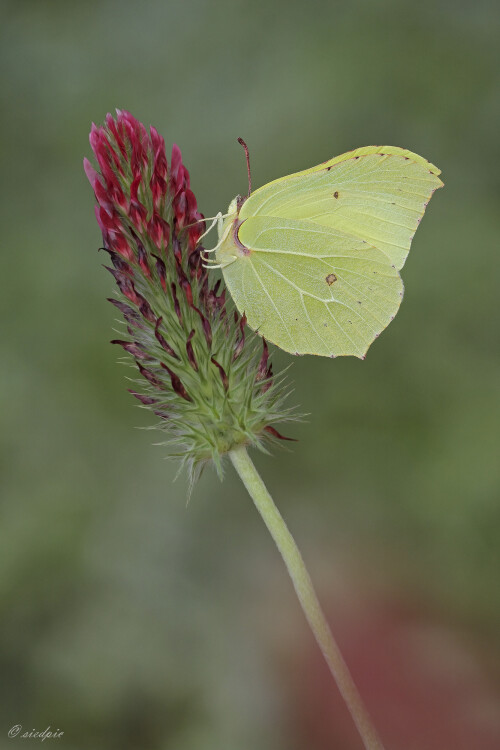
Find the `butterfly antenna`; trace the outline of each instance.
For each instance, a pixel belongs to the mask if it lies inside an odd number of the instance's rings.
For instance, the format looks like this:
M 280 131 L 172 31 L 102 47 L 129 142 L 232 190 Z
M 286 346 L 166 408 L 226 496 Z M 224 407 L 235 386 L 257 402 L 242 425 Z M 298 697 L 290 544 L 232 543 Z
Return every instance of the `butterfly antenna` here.
M 247 166 L 248 178 L 248 198 L 251 193 L 251 174 L 249 156 L 249 150 L 247 145 L 245 141 L 240 137 L 236 140 L 243 146 L 245 153 Z

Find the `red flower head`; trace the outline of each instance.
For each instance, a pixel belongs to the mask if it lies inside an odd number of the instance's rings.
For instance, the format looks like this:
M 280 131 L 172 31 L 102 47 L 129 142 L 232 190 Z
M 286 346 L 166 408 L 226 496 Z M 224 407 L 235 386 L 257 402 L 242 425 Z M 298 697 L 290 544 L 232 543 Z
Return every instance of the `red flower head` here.
M 90 141 L 99 169 L 98 173 L 86 158 L 84 167 L 97 199 L 96 216 L 112 266 L 108 269 L 116 280 L 120 298 L 110 300 L 124 317 L 129 338 L 113 340 L 135 359 L 141 377 L 133 393 L 146 408 L 151 408 L 160 419 L 159 427 L 169 430 L 171 441 L 182 446 L 181 458 L 190 466 L 192 478 L 203 461 L 212 458 L 220 470 L 220 456 L 238 444 L 249 443 L 261 444 L 265 438 L 282 437 L 271 424 L 289 418 L 289 410 L 282 411 L 283 393 L 274 383 L 266 344 L 253 335 L 245 340 L 245 318 L 226 310 L 225 290 L 220 291 L 220 280 L 213 285 L 203 264 L 199 241 L 204 229 L 204 222 L 190 185 L 189 173 L 182 161 L 180 149 L 174 144 L 169 168 L 166 156 L 164 140 L 152 126 L 149 131 L 129 113 L 119 110 L 115 119 L 109 113 L 103 126 L 91 126 Z

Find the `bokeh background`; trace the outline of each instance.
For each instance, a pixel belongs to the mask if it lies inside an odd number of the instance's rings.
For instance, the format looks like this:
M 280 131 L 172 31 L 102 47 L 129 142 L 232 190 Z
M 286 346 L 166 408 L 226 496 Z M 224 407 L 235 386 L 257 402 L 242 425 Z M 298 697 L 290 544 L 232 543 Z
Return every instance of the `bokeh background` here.
M 255 186 L 358 146 L 382 142 L 410 148 L 442 167 L 445 186 L 432 200 L 404 270 L 406 297 L 396 320 L 370 350 L 367 360 L 302 358 L 293 361 L 294 399 L 310 417 L 292 430 L 299 442 L 287 450 L 254 457 L 302 550 L 331 623 L 388 750 L 488 750 L 500 747 L 500 514 L 498 305 L 499 199 L 499 8 L 488 0 L 352 1 L 246 0 L 85 0 L 5 0 L 0 4 L 2 285 L 0 600 L 0 748 L 24 741 L 6 737 L 11 726 L 65 731 L 50 743 L 62 750 L 355 750 L 362 747 L 308 630 L 272 541 L 230 468 L 223 483 L 206 471 L 186 508 L 186 485 L 147 430 L 149 416 L 134 406 L 113 346 L 114 311 L 106 301 L 113 283 L 102 267 L 91 191 L 82 170 L 90 125 L 120 106 L 180 145 L 201 210 L 210 217 L 246 188 L 246 171 L 238 135 L 249 142 Z M 289 357 L 274 353 L 276 365 L 289 365 Z

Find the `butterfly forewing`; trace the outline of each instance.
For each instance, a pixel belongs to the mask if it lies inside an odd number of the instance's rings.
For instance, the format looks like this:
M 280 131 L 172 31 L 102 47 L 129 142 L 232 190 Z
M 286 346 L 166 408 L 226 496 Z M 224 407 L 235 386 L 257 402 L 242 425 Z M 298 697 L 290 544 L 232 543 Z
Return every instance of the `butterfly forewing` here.
M 384 252 L 392 264 L 401 269 L 406 259 L 413 236 L 432 194 L 442 183 L 437 176 L 439 170 L 419 156 L 395 147 L 367 147 L 335 158 L 324 164 L 273 182 L 254 192 L 242 206 L 240 218 L 260 215 L 309 220 L 315 223 L 336 228 L 367 241 Z

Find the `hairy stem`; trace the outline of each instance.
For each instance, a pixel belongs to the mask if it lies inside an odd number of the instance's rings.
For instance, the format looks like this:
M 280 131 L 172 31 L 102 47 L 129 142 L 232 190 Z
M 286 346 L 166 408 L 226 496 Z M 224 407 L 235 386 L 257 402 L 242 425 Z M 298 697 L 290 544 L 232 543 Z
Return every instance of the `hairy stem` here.
M 304 613 L 339 689 L 344 699 L 365 746 L 366 750 L 384 750 L 384 749 L 332 634 L 315 592 L 309 575 L 300 552 L 294 540 L 249 456 L 244 446 L 231 450 L 229 455 L 236 470 L 258 509 L 280 552 L 285 563 Z

